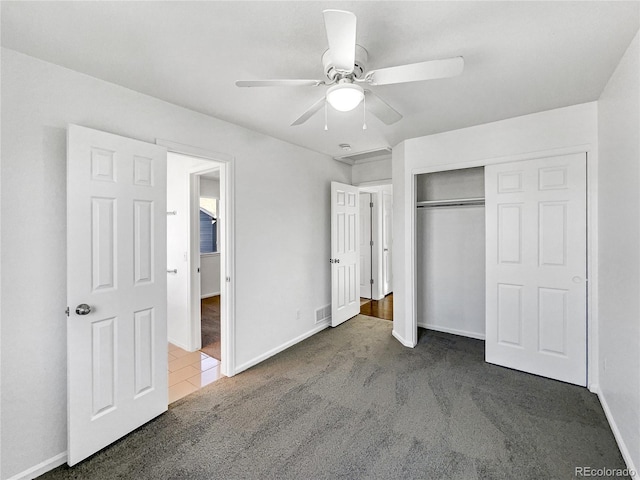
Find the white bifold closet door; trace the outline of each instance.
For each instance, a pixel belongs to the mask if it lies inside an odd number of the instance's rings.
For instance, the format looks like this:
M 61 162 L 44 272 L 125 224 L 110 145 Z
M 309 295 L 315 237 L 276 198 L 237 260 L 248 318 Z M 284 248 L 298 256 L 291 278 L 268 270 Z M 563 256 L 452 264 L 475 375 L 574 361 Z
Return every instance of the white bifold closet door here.
M 489 166 L 485 167 L 486 223 L 486 361 L 491 363 L 579 385 L 586 386 L 586 153 Z

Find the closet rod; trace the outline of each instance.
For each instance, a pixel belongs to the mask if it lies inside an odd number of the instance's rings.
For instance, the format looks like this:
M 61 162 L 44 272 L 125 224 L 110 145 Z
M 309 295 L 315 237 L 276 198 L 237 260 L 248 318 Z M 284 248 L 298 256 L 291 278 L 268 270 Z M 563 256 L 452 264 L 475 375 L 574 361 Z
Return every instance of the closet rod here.
M 468 206 L 483 206 L 485 202 L 484 198 L 470 198 L 466 199 L 454 199 L 444 200 L 422 201 L 416 204 L 417 208 L 432 208 L 445 207 Z

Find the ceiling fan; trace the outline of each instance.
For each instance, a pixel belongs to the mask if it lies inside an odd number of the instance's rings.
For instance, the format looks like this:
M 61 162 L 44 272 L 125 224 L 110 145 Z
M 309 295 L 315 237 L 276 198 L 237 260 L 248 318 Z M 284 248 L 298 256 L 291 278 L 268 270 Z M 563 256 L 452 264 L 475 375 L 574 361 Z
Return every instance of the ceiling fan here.
M 329 49 L 321 56 L 327 80 L 288 79 L 258 80 L 243 80 L 235 82 L 238 87 L 264 87 L 281 86 L 288 87 L 311 86 L 329 86 L 324 95 L 291 124 L 293 126 L 302 124 L 328 103 L 336 110 L 346 112 L 354 109 L 364 100 L 367 109 L 384 123 L 390 125 L 400 120 L 403 116 L 371 91 L 359 84 L 374 86 L 412 82 L 457 76 L 462 73 L 464 66 L 464 59 L 460 56 L 446 59 L 436 60 L 366 71 L 366 64 L 368 56 L 366 49 L 356 43 L 356 16 L 352 12 L 330 9 L 323 11 Z

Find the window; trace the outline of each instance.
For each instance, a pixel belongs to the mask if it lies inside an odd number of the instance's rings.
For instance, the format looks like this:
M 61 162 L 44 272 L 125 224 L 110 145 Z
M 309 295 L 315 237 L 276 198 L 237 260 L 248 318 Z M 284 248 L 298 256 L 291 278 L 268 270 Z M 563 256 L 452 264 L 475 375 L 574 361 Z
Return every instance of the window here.
M 210 198 L 200 197 L 200 254 L 215 253 L 218 251 L 217 244 L 217 209 L 218 199 Z

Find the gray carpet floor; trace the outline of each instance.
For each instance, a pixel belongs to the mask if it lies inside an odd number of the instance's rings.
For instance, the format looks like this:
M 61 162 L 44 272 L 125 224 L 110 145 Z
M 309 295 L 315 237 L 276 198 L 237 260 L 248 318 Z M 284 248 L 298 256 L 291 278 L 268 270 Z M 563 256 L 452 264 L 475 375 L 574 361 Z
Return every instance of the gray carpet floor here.
M 391 321 L 359 316 L 336 328 L 327 329 L 237 376 L 221 380 L 171 405 L 168 412 L 73 468 L 62 466 L 44 475 L 42 479 L 509 479 L 573 479 L 576 466 L 624 468 L 624 464 L 597 398 L 586 389 L 484 363 L 484 342 L 422 329 L 418 346 L 413 349 L 402 347 L 391 335 Z

